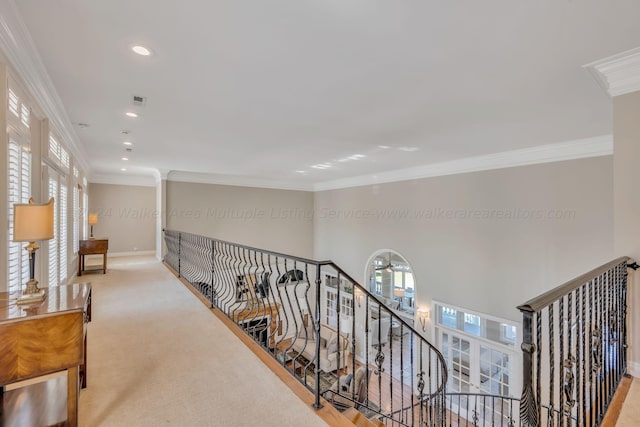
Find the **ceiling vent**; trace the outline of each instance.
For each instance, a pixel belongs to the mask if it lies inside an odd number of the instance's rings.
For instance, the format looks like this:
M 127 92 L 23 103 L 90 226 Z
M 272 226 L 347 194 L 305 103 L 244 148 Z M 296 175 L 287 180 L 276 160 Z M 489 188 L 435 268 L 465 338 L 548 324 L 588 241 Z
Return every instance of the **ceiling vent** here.
M 142 96 L 137 95 L 133 95 L 133 105 L 136 106 L 145 106 L 147 101 L 147 98 Z

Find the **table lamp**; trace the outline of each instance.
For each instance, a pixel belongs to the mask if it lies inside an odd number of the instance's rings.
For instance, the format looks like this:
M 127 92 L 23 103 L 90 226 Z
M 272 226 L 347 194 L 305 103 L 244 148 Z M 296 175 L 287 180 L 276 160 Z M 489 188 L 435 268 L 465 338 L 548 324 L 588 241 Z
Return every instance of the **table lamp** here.
M 402 308 L 403 306 L 403 302 L 405 295 L 405 289 L 403 288 L 394 288 L 393 293 L 394 295 L 398 300 L 400 304 L 399 303 L 399 308 Z
M 29 254 L 29 265 L 30 279 L 26 284 L 26 288 L 18 298 L 18 304 L 25 304 L 42 301 L 46 295 L 46 291 L 38 288 L 38 282 L 34 279 L 35 271 L 35 258 L 36 252 L 40 247 L 34 242 L 41 240 L 48 240 L 54 237 L 54 200 L 52 197 L 47 204 L 35 204 L 31 197 L 28 204 L 14 204 L 14 213 L 13 242 L 29 242 L 25 249 Z
M 93 226 L 98 223 L 98 214 L 96 213 L 90 213 L 88 217 L 88 223 L 91 227 L 90 232 L 90 239 L 92 239 L 94 238 L 93 231 Z

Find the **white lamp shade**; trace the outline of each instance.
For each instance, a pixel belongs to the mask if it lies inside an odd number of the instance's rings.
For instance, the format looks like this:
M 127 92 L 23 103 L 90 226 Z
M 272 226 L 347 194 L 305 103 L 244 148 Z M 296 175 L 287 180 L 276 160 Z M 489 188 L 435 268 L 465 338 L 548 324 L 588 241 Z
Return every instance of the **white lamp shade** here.
M 96 213 L 90 213 L 88 217 L 88 224 L 91 225 L 96 225 L 98 222 L 98 214 Z
M 404 298 L 405 294 L 405 289 L 401 288 L 394 288 L 393 292 L 395 297 Z
M 54 237 L 54 198 L 51 198 L 47 204 L 34 204 L 31 198 L 29 204 L 14 204 L 13 239 L 14 242 L 19 242 L 44 240 L 48 240 Z

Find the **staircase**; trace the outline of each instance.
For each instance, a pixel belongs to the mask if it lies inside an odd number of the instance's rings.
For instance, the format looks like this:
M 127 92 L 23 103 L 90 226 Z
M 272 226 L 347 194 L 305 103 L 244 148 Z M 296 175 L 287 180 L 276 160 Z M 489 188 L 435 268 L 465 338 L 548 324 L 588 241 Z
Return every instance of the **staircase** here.
M 409 324 L 331 261 L 317 261 L 250 247 L 197 235 L 165 229 L 164 233 L 167 249 L 164 262 L 195 289 L 212 307 L 217 309 L 239 326 L 315 395 L 314 407 L 319 408 L 328 402 L 361 424 L 366 421 L 377 425 L 409 426 L 427 423 L 433 426 L 444 419 L 436 414 L 444 412 L 447 369 L 441 353 Z
M 443 355 L 412 326 L 331 261 L 317 261 L 172 230 L 164 230 L 167 251 L 163 260 L 208 303 L 237 325 L 314 395 L 314 407 L 318 409 L 329 402 L 356 425 L 369 426 L 536 426 L 544 423 L 566 425 L 599 425 L 619 381 L 626 370 L 626 267 L 633 266 L 626 257 L 607 264 L 522 305 L 524 331 L 523 350 L 523 399 L 495 395 L 446 392 L 448 373 Z M 575 331 L 557 319 L 564 319 L 580 325 Z M 561 342 L 554 354 L 553 342 Z M 551 369 L 549 381 L 544 375 Z

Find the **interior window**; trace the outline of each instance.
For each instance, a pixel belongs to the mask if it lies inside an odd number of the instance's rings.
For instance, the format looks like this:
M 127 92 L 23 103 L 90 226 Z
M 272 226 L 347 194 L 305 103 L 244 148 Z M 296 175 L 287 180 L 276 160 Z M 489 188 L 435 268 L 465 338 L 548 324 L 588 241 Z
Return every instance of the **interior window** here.
M 367 266 L 367 281 L 369 284 L 369 290 L 381 300 L 384 304 L 392 309 L 410 314 L 414 313 L 415 296 L 414 292 L 415 284 L 415 278 L 411 268 L 407 260 L 395 251 L 389 250 L 381 250 L 374 253 Z

